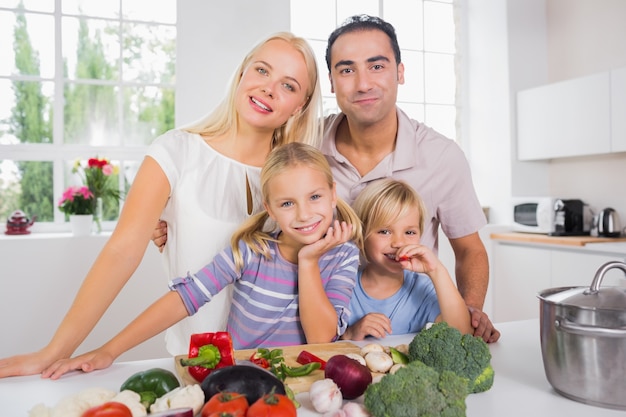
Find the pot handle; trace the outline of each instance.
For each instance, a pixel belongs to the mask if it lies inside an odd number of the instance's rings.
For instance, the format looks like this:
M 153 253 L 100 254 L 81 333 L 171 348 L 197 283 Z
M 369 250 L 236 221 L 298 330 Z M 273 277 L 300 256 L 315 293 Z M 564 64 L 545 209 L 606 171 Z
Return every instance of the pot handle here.
M 626 275 L 626 263 L 618 261 L 611 261 L 602 265 L 597 271 L 595 275 L 591 284 L 590 288 L 585 290 L 583 293 L 587 295 L 592 294 L 596 294 L 599 290 L 601 282 L 607 272 L 611 269 L 616 268 L 621 269 Z
M 575 323 L 564 318 L 557 318 L 555 321 L 555 328 L 569 333 L 580 335 L 588 336 L 611 337 L 622 337 L 626 336 L 626 328 L 613 329 L 581 325 Z

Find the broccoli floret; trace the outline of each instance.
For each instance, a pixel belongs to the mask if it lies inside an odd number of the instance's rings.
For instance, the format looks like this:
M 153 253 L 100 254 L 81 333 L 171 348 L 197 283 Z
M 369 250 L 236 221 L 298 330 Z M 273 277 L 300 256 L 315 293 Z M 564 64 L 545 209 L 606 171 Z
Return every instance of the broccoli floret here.
M 369 385 L 364 394 L 364 404 L 367 410 L 375 417 L 424 417 L 429 416 L 464 417 L 466 408 L 465 399 L 468 394 L 467 381 L 450 371 L 440 372 L 418 361 L 413 361 L 397 371 L 396 373 L 383 376 L 380 381 Z
M 469 393 L 483 392 L 491 388 L 494 378 L 494 371 L 490 364 L 491 356 L 488 346 L 480 337 L 462 333 L 444 322 L 439 322 L 417 334 L 410 343 L 408 356 L 411 361 L 418 360 L 429 366 L 433 367 L 440 372 L 446 370 L 451 371 L 468 380 Z

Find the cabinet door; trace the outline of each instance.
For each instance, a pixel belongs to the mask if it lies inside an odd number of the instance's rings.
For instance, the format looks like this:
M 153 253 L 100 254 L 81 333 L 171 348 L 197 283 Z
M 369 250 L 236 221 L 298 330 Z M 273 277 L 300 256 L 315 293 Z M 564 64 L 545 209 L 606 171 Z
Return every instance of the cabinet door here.
M 551 287 L 558 287 L 581 286 L 589 287 L 591 284 L 597 270 L 608 261 L 624 261 L 624 259 L 619 257 L 608 255 L 592 253 L 584 253 L 580 251 L 556 250 L 551 250 Z M 624 274 L 620 269 L 611 269 L 604 277 L 600 286 L 609 285 L 625 285 Z
M 538 318 L 540 309 L 537 294 L 550 286 L 550 251 L 548 250 L 504 243 L 495 243 L 493 249 L 493 300 L 494 310 L 492 322 L 500 322 Z
M 610 72 L 604 72 L 522 91 L 517 94 L 517 147 L 519 160 L 535 160 L 607 153 L 611 152 L 610 87 Z
M 626 152 L 626 67 L 611 71 L 611 105 L 612 141 L 611 146 L 612 152 Z

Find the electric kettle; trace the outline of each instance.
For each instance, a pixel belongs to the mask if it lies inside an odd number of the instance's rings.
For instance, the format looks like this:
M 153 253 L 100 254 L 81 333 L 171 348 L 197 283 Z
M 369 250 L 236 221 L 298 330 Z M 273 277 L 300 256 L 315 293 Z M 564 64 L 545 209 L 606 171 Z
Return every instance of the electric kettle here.
M 612 208 L 605 208 L 598 214 L 597 227 L 598 232 L 598 236 L 605 237 L 619 237 L 621 233 L 621 228 L 619 218 L 617 212 Z

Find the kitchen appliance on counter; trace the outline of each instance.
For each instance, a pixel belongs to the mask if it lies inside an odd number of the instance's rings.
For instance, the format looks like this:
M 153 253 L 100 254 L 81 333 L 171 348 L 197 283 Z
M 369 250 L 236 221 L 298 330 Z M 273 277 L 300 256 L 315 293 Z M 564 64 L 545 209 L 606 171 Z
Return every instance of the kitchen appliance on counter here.
M 540 336 L 542 355 L 546 377 L 555 390 L 564 396 L 577 401 L 603 407 L 626 410 L 626 377 L 626 296 L 626 288 L 620 286 L 599 288 L 603 278 L 610 269 L 618 268 L 626 274 L 626 262 L 612 261 L 601 266 L 596 273 L 589 287 L 561 287 L 544 290 L 537 296 L 540 300 Z
M 605 208 L 598 214 L 594 224 L 597 228 L 597 235 L 603 237 L 619 237 L 621 234 L 621 227 L 618 215 L 616 211 L 612 208 Z
M 554 205 L 554 224 L 553 229 L 549 234 L 552 236 L 584 236 L 590 234 L 593 217 L 590 207 L 581 200 L 577 199 L 556 199 Z

